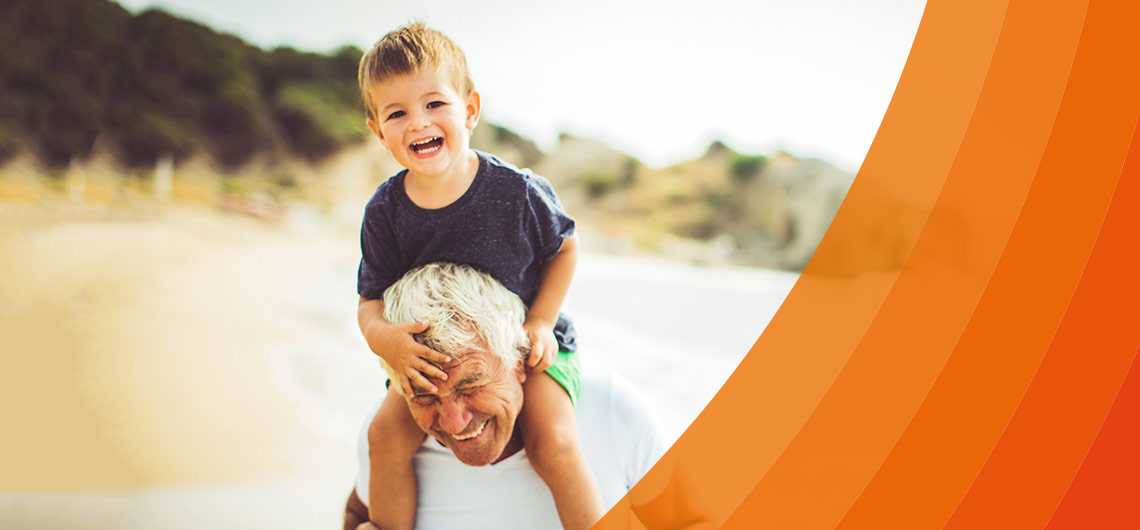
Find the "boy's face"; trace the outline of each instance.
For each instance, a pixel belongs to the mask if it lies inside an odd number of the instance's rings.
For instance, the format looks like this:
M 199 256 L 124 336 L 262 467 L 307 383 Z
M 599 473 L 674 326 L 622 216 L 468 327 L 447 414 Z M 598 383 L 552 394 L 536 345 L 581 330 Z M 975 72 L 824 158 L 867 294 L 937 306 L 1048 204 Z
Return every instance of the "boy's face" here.
M 401 165 L 417 176 L 447 176 L 459 166 L 469 147 L 470 132 L 476 125 L 480 109 L 479 94 L 474 91 L 465 96 L 460 94 L 444 70 L 436 68 L 384 80 L 373 84 L 371 94 L 376 106 L 374 110 L 375 120 L 368 120 L 368 126 Z

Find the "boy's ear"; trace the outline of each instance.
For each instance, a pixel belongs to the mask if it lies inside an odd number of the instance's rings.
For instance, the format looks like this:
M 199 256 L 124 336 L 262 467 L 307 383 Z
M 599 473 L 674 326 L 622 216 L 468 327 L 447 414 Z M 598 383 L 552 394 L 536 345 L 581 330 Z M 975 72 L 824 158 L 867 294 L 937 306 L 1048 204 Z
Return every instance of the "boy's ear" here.
M 477 124 L 481 108 L 481 102 L 480 95 L 477 90 L 472 90 L 468 96 L 466 108 L 467 112 L 466 126 L 469 130 L 473 130 Z
M 373 134 L 378 138 L 386 150 L 388 148 L 384 138 L 378 124 L 372 119 L 366 119 L 366 124 Z

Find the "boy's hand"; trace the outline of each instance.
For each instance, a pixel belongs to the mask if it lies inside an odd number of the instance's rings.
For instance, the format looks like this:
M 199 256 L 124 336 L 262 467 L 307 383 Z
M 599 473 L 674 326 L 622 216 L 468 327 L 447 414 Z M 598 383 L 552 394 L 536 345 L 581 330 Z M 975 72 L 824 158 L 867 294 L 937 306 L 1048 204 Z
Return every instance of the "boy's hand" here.
M 412 383 L 435 392 L 438 388 L 429 381 L 427 376 L 442 380 L 448 379 L 446 373 L 431 362 L 443 365 L 451 361 L 450 357 L 416 342 L 413 336 L 426 330 L 428 326 L 428 321 L 410 323 L 390 324 L 385 323 L 371 326 L 365 336 L 368 346 L 401 376 L 396 383 L 401 385 L 407 395 L 412 395 Z
M 558 348 L 553 331 L 553 325 L 542 322 L 533 322 L 528 320 L 523 324 L 531 344 L 531 351 L 526 361 L 527 368 L 535 372 L 541 372 L 553 365 Z

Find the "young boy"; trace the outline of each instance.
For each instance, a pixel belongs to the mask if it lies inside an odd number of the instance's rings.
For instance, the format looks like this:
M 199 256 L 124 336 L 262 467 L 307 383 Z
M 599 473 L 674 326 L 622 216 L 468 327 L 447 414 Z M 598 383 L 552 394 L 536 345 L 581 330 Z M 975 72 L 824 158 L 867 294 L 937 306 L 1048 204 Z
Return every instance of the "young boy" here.
M 424 331 L 427 324 L 390 324 L 384 320 L 382 292 L 410 269 L 435 261 L 466 263 L 490 274 L 522 298 L 529 308 L 524 325 L 533 348 L 525 363 L 531 372 L 524 383 L 524 404 L 518 424 L 530 462 L 551 490 L 564 529 L 587 529 L 602 516 L 601 494 L 587 465 L 578 440 L 572 411 L 578 385 L 578 364 L 573 326 L 559 311 L 574 272 L 578 250 L 574 221 L 564 212 L 548 181 L 469 147 L 469 136 L 479 118 L 480 96 L 473 86 L 462 51 L 444 35 L 417 22 L 386 34 L 362 57 L 358 77 L 371 130 L 404 170 L 380 185 L 367 205 L 361 233 L 362 257 L 358 275 L 359 322 L 369 347 L 380 356 L 389 373 L 397 376 L 370 429 L 383 440 L 371 449 L 370 518 L 381 528 L 413 529 L 416 506 L 416 481 L 412 458 L 426 436 L 413 421 L 402 393 L 413 396 L 415 388 L 437 390 L 428 377 L 440 380 L 447 376 L 438 368 L 450 358 L 416 342 L 413 335 Z M 477 441 L 485 424 L 456 435 L 456 439 Z

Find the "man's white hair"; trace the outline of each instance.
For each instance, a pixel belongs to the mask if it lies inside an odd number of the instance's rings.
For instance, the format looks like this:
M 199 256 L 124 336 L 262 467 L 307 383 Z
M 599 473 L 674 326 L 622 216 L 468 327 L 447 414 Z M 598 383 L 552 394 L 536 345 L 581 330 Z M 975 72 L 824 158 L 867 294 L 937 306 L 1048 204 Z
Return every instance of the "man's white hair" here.
M 390 323 L 417 322 L 427 320 L 429 324 L 426 331 L 415 336 L 417 341 L 435 350 L 453 357 L 461 356 L 475 349 L 486 349 L 500 358 L 506 368 L 514 368 L 529 354 L 530 345 L 523 327 L 526 309 L 520 298 L 489 275 L 466 265 L 450 263 L 432 263 L 411 270 L 384 292 L 384 318 Z M 381 364 L 393 381 L 399 381 L 401 376 L 381 359 Z M 391 385 L 402 393 L 402 384 Z

